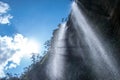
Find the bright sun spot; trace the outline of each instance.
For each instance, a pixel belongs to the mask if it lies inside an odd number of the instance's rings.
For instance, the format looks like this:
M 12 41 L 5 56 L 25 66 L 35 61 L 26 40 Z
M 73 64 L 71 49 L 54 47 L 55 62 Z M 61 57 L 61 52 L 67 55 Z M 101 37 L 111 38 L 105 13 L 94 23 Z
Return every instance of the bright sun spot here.
M 30 40 L 28 43 L 27 48 L 29 48 L 28 52 L 29 51 L 28 53 L 32 53 L 31 52 L 35 54 L 41 53 L 40 52 L 40 45 L 37 41 L 33 40 Z
M 31 39 L 28 40 L 27 41 L 26 39 L 25 44 L 21 45 L 22 46 L 21 49 L 22 47 L 21 52 L 23 53 L 24 57 L 31 57 L 33 53 L 34 54 L 36 55 L 40 53 L 40 43 L 35 40 Z
M 14 47 L 19 50 L 18 53 L 19 51 L 18 55 L 20 56 L 20 55 L 25 57 L 29 57 L 33 54 L 39 54 L 40 52 L 40 47 L 41 49 L 40 44 L 37 40 L 36 40 L 32 38 L 28 38 L 21 36 L 23 35 L 17 34 L 14 39 L 15 42 Z

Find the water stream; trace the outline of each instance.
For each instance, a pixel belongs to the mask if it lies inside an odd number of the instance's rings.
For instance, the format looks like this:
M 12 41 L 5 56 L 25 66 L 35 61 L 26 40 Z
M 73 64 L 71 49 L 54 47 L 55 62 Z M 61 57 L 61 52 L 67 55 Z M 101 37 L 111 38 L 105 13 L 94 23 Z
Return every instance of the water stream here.
M 66 45 L 65 40 L 66 36 L 65 35 L 67 27 L 66 29 L 66 23 L 62 23 L 59 27 L 59 30 L 57 31 L 55 36 L 54 37 L 54 42 L 52 50 L 51 50 L 53 54 L 52 53 L 52 58 L 50 62 L 51 67 L 50 68 L 50 74 L 49 72 L 50 76 L 50 80 L 64 80 L 64 73 L 65 69 L 64 64 L 65 66 L 65 60 L 64 56 L 66 52 L 66 47 L 65 49 Z
M 101 40 L 104 38 L 100 36 L 99 35 L 94 28 L 94 26 L 92 27 L 90 23 L 86 18 L 86 17 L 83 13 L 83 12 L 74 1 L 72 5 L 71 21 L 73 24 L 71 29 L 75 29 L 72 31 L 70 31 L 66 28 L 69 28 L 69 26 L 67 27 L 66 23 L 61 24 L 57 30 L 56 29 L 55 34 L 53 38 L 53 43 L 51 50 L 50 49 L 51 56 L 49 60 L 49 63 L 47 67 L 47 72 L 49 76 L 49 80 L 92 80 L 119 80 L 120 78 L 119 70 L 117 64 L 116 60 L 115 59 L 113 55 L 112 57 L 112 50 L 108 49 L 109 46 L 104 46 L 104 44 L 108 44 L 104 42 L 106 41 Z M 74 47 L 72 47 L 68 45 L 72 45 Z M 88 76 L 89 75 L 90 75 L 89 78 Z M 91 79 L 90 76 L 91 76 L 92 76 Z M 81 67 L 84 66 L 86 67 Z M 86 78 L 87 76 L 88 78 Z M 73 35 L 75 36 L 72 36 Z M 73 37 L 75 38 L 72 38 Z M 90 71 L 92 72 L 89 72 Z
M 88 54 L 91 61 L 90 60 L 88 64 L 92 65 L 90 66 L 94 72 L 96 77 L 97 77 L 97 80 L 118 80 L 120 79 L 117 67 L 116 66 L 116 65 L 112 56 L 109 55 L 112 53 L 108 53 L 111 51 L 106 51 L 108 50 L 104 47 L 104 43 L 102 43 L 97 32 L 94 31 L 91 26 L 87 21 L 84 15 L 83 16 L 83 12 L 80 9 L 75 2 L 72 5 L 72 15 L 74 18 L 74 20 L 72 20 L 74 24 L 74 27 L 77 27 L 76 31 L 78 31 L 76 32 L 82 31 L 82 32 L 84 36 L 85 37 L 79 37 L 81 38 L 79 39 L 84 38 L 85 42 L 84 44 L 87 44 L 90 50 L 89 50 Z

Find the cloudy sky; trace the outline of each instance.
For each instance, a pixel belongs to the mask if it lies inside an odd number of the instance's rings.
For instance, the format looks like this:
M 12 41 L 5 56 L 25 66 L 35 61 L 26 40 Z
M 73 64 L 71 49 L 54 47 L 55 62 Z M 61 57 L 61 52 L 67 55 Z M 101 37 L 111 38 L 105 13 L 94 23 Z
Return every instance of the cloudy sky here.
M 70 7 L 71 1 L 69 0 L 0 0 L 0 77 L 3 77 L 7 71 L 14 74 L 15 73 L 21 74 L 19 73 L 23 72 L 23 68 L 27 66 L 31 63 L 30 58 L 32 53 L 41 54 L 42 56 L 43 46 L 44 42 L 50 39 L 52 35 L 53 30 L 56 29 L 58 24 L 61 23 L 62 18 L 66 18 L 68 15 L 70 11 Z

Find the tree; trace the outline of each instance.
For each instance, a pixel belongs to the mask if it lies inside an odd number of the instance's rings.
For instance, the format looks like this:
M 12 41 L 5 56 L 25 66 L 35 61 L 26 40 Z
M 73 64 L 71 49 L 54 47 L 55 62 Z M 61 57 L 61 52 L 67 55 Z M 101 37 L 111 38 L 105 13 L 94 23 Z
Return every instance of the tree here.
M 34 65 L 36 62 L 36 55 L 33 53 L 31 58 Z
M 47 40 L 44 44 L 45 49 L 48 50 L 49 50 L 49 49 L 51 45 L 51 40 Z

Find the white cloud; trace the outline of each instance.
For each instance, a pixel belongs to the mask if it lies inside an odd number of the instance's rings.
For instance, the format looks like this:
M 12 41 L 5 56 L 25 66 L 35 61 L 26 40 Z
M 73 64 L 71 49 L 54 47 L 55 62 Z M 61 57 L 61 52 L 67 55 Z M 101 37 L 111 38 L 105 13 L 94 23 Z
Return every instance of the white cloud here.
M 5 67 L 5 71 L 6 70 L 13 68 L 16 68 L 17 65 L 13 63 L 11 64 L 10 65 Z
M 20 34 L 16 34 L 14 37 L 10 37 L 6 36 L 2 37 L 0 35 L 0 65 L 2 65 L 0 68 L 0 73 L 1 74 L 5 75 L 2 73 L 5 71 L 3 71 L 6 66 L 6 69 L 14 68 L 18 65 L 19 65 L 22 58 L 25 57 L 32 57 L 30 56 L 34 53 L 39 53 L 40 49 L 40 47 L 38 43 L 36 41 L 32 40 L 29 39 Z M 8 67 L 7 65 L 9 61 L 12 61 L 13 63 L 12 65 L 11 63 Z M 2 77 L 1 75 L 0 76 L 1 77 Z
M 9 9 L 9 5 L 6 3 L 0 1 L 0 14 L 7 13 L 7 12 Z
M 8 15 L 0 16 L 0 23 L 3 24 L 10 24 L 10 19 L 12 19 L 14 17 L 9 14 Z
M 4 71 L 3 65 L 0 65 L 0 77 L 4 77 L 5 76 Z
M 10 8 L 8 4 L 0 1 L 0 24 L 10 24 L 10 19 L 14 18 L 12 17 L 14 16 L 11 16 L 8 12 Z

